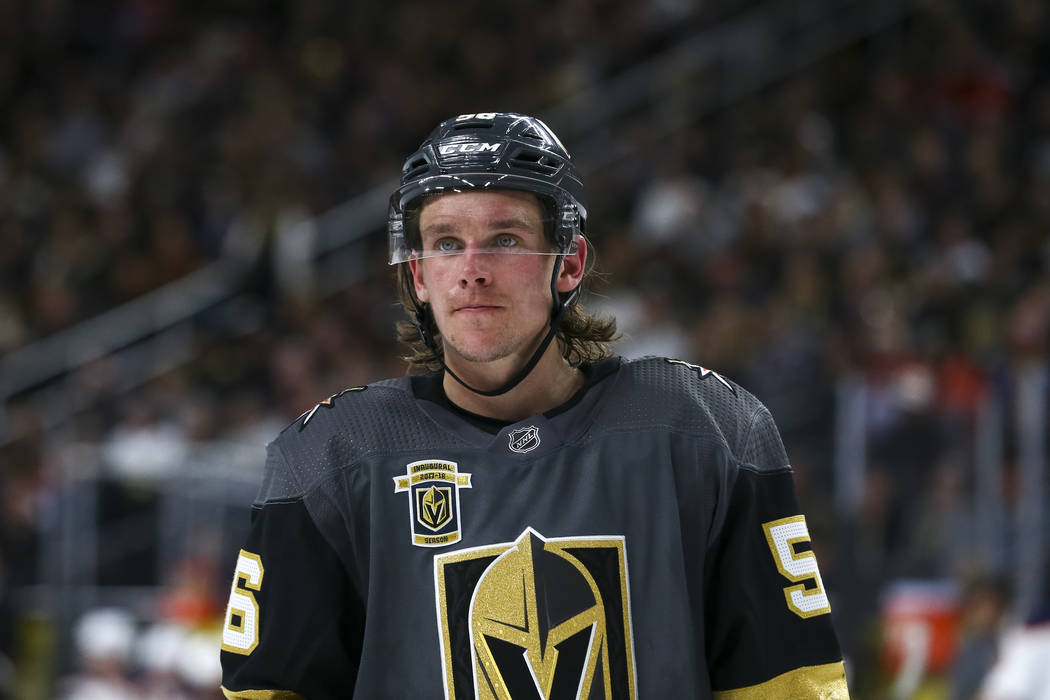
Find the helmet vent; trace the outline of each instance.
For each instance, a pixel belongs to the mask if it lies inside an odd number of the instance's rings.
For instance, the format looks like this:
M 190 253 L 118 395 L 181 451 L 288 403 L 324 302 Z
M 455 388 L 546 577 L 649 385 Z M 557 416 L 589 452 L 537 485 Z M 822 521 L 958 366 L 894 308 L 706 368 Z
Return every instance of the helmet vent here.
M 492 120 L 480 119 L 475 118 L 455 123 L 453 127 L 453 131 L 465 130 L 466 129 L 475 130 L 481 128 L 490 128 L 494 125 Z
M 406 163 L 403 169 L 403 179 L 408 180 L 425 174 L 429 169 L 429 165 L 426 159 L 422 157 L 419 157 Z
M 523 149 L 509 157 L 509 165 L 515 168 L 529 171 L 544 175 L 552 175 L 558 171 L 563 164 L 560 160 L 542 152 L 529 149 Z

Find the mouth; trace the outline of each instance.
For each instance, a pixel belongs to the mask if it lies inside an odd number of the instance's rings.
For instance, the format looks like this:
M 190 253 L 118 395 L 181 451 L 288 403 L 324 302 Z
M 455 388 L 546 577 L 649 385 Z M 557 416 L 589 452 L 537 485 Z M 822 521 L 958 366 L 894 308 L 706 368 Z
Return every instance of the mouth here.
M 496 311 L 502 308 L 501 306 L 484 304 L 470 304 L 455 308 L 455 312 L 458 313 L 462 312 L 469 313 L 478 313 Z

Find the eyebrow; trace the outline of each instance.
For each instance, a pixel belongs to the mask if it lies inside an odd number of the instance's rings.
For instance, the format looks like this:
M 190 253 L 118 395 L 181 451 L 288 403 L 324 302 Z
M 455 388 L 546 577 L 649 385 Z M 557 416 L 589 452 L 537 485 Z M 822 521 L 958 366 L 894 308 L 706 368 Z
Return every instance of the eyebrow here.
M 488 223 L 488 230 L 504 230 L 508 229 L 517 230 L 530 230 L 530 224 L 528 220 L 523 218 L 513 217 L 502 219 L 494 220 Z M 442 235 L 458 232 L 458 227 L 452 224 L 446 223 L 434 223 L 421 230 L 421 234 Z

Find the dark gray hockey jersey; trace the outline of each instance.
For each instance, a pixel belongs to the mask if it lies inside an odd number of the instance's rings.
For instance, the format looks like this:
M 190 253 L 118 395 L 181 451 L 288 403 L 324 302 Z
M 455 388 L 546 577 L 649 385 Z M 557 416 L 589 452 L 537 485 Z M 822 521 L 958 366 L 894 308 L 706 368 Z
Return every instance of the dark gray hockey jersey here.
M 477 698 L 483 699 L 848 698 L 829 604 L 793 488 L 790 466 L 772 416 L 758 400 L 718 374 L 686 362 L 656 358 L 626 362 L 614 357 L 615 367 L 567 410 L 520 421 L 492 435 L 445 407 L 415 396 L 408 378 L 351 389 L 324 401 L 290 426 L 269 446 L 265 479 L 252 512 L 252 530 L 238 558 L 223 634 L 223 689 L 228 698 Z

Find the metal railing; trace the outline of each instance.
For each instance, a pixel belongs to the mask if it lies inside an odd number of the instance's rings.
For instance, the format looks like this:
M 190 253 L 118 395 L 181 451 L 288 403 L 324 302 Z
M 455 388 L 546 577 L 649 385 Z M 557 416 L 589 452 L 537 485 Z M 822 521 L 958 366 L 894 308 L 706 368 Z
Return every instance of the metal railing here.
M 1012 582 L 1017 610 L 1028 611 L 1039 602 L 1050 561 L 1050 479 L 1047 464 L 1049 444 L 1047 432 L 1050 412 L 1050 358 L 1041 358 L 1015 370 L 1006 391 L 990 387 L 974 410 L 972 435 L 957 429 L 957 443 L 939 446 L 943 452 L 958 450 L 964 464 L 970 467 L 962 473 L 971 495 L 966 510 L 972 525 L 955 536 L 966 539 L 964 550 L 971 565 L 984 572 L 1003 576 Z M 869 385 L 861 376 L 849 375 L 839 379 L 836 404 L 834 479 L 836 520 L 842 523 L 857 522 L 865 495 L 865 474 L 871 469 L 868 419 Z M 1016 501 L 1009 502 L 1006 465 L 1016 459 Z M 1016 456 L 1007 455 L 1005 445 L 1016 444 Z M 937 467 L 936 463 L 923 466 L 929 477 Z M 913 500 L 938 494 L 908 494 Z

